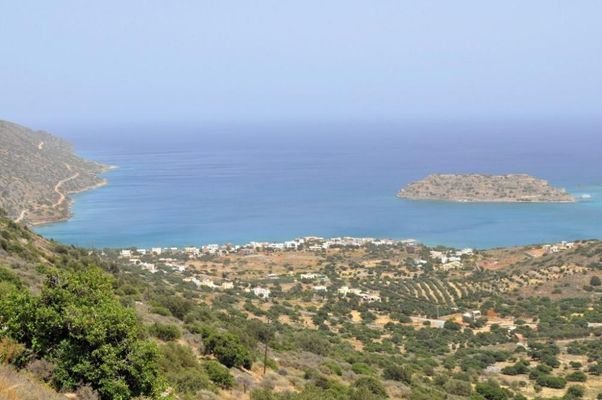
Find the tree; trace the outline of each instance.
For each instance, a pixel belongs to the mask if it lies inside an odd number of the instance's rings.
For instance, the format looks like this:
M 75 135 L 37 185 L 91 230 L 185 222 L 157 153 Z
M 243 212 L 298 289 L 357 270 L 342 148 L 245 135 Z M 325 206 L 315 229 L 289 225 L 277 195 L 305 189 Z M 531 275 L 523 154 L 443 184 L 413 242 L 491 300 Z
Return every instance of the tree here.
M 509 398 L 507 392 L 498 385 L 493 382 L 483 382 L 476 385 L 476 392 L 480 395 L 487 400 L 505 400 Z
M 140 339 L 143 332 L 134 311 L 121 305 L 113 293 L 111 279 L 98 268 L 88 268 L 75 271 L 59 271 L 51 273 L 38 296 L 32 295 L 26 291 L 16 289 L 0 297 L 0 320 L 5 328 L 5 334 L 23 344 L 37 357 L 51 362 L 56 365 L 52 379 L 54 386 L 61 390 L 72 390 L 83 383 L 98 391 L 103 399 L 128 399 L 132 397 L 157 395 L 161 389 L 158 368 L 158 352 L 155 344 Z
M 601 286 L 602 284 L 602 280 L 597 276 L 592 276 L 590 280 L 590 285 L 593 286 Z
M 585 392 L 585 388 L 583 386 L 577 385 L 573 385 L 575 386 L 570 386 L 567 390 L 566 394 L 563 396 L 563 400 L 575 400 L 580 399 L 584 396 Z
M 452 320 L 446 320 L 444 324 L 444 329 L 450 330 L 457 331 L 461 330 L 461 325 L 457 323 Z
M 229 368 L 236 367 L 243 367 L 247 369 L 250 369 L 252 365 L 252 357 L 250 352 L 246 347 L 241 344 L 239 338 L 232 334 L 227 332 L 212 332 L 204 339 L 205 351 L 206 354 L 213 354 L 219 362 Z

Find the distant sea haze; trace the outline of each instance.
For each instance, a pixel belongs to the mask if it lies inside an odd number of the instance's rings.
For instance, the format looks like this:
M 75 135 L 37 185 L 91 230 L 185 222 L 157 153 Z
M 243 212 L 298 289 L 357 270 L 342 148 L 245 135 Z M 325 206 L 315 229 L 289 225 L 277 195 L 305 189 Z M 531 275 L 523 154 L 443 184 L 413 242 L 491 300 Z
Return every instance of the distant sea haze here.
M 473 123 L 314 123 L 175 126 L 161 125 L 74 129 L 56 133 L 68 137 L 82 156 L 119 167 L 105 175 L 110 184 L 102 188 L 75 196 L 74 215 L 70 221 L 36 228 L 39 233 L 63 242 L 90 247 L 136 247 L 198 245 L 212 243 L 245 243 L 251 241 L 282 241 L 306 235 L 372 237 L 397 239 L 412 238 L 431 245 L 484 248 L 602 237 L 602 147 L 601 124 L 594 122 L 501 122 Z M 395 198 L 399 188 L 432 173 L 526 173 L 549 181 L 584 199 L 574 204 L 488 204 L 412 201 Z

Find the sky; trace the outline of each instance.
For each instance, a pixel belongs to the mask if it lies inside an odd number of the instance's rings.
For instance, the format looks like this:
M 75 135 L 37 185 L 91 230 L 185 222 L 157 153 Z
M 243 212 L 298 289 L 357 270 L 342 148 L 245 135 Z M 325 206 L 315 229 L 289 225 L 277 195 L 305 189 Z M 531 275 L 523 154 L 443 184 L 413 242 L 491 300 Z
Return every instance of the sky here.
M 68 124 L 90 125 L 103 123 L 160 122 L 331 120 L 335 121 L 470 118 L 598 118 L 602 112 L 602 4 L 601 0 L 561 1 L 551 0 L 455 1 L 353 0 L 218 0 L 160 1 L 0 0 L 0 117 L 40 129 Z

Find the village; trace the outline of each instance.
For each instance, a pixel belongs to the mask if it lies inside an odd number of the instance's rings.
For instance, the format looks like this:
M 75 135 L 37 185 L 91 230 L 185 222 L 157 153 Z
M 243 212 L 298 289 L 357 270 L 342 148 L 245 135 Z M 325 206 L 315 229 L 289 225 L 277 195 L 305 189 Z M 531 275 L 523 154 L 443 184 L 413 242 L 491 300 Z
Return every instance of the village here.
M 216 245 L 142 249 L 132 248 L 119 250 L 117 256 L 121 262 L 151 274 L 166 274 L 179 277 L 183 283 L 202 291 L 236 294 L 246 297 L 250 296 L 262 302 L 274 299 L 289 301 L 301 290 L 307 293 L 303 298 L 307 304 L 317 304 L 353 298 L 360 303 L 381 303 L 385 295 L 387 303 L 410 299 L 430 305 L 409 311 L 413 323 L 442 329 L 448 319 L 465 324 L 482 318 L 481 312 L 469 301 L 476 293 L 499 290 L 510 290 L 509 278 L 497 281 L 498 288 L 490 282 L 476 282 L 472 284 L 465 279 L 475 271 L 494 268 L 498 265 L 507 265 L 507 260 L 516 258 L 516 252 L 493 258 L 486 252 L 470 249 L 430 248 L 412 239 L 399 240 L 349 237 L 325 238 L 310 236 L 283 242 L 252 242 L 241 245 Z M 530 258 L 551 255 L 576 248 L 575 242 L 561 242 L 554 244 L 546 244 L 519 251 Z M 511 319 L 491 322 L 502 326 L 510 332 L 516 328 Z M 448 281 L 437 281 L 437 277 L 447 277 Z M 348 263 L 355 264 L 356 268 L 348 268 Z M 330 261 L 332 268 L 323 268 Z M 343 259 L 344 264 L 332 260 Z M 379 275 L 375 281 L 375 273 Z
M 358 353 L 436 359 L 443 363 L 480 372 L 483 379 L 494 378 L 503 385 L 533 397 L 540 393 L 549 397 L 560 395 L 571 378 L 571 369 L 580 362 L 584 371 L 594 371 L 587 381 L 598 386 L 596 363 L 572 352 L 576 344 L 602 334 L 602 283 L 597 273 L 602 269 L 600 242 L 581 240 L 482 250 L 469 248 L 431 247 L 414 240 L 390 240 L 367 238 L 334 238 L 306 237 L 280 243 L 254 242 L 243 245 L 211 245 L 194 247 L 104 250 L 102 255 L 119 265 L 123 272 L 159 286 L 167 285 L 176 293 L 211 310 L 224 312 L 223 317 L 239 315 L 249 321 L 257 321 L 284 334 L 297 331 L 311 332 Z M 542 348 L 556 352 L 549 362 L 556 369 L 552 372 L 544 367 L 522 383 L 517 383 L 529 362 L 535 365 Z M 135 303 L 151 320 L 177 323 L 163 305 L 170 302 L 159 296 L 160 301 L 149 305 Z

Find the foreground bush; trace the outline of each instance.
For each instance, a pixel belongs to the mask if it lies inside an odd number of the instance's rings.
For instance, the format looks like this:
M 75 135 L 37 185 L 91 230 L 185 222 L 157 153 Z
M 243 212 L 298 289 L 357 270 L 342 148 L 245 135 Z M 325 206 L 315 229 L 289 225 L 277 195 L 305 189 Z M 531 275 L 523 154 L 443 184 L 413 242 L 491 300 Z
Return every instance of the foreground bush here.
M 142 330 L 134 311 L 121 305 L 114 295 L 110 278 L 97 268 L 88 268 L 80 271 L 63 271 L 50 274 L 39 296 L 16 288 L 6 291 L 0 298 L 0 322 L 5 328 L 3 334 L 25 345 L 36 358 L 47 360 L 53 364 L 52 381 L 56 388 L 62 390 L 73 390 L 82 384 L 88 384 L 99 393 L 102 399 L 127 399 L 137 396 L 156 396 L 161 389 L 157 362 L 158 356 L 156 345 L 141 339 Z
M 228 369 L 221 364 L 215 361 L 209 361 L 205 363 L 204 367 L 211 381 L 218 386 L 222 388 L 227 389 L 232 387 L 234 383 L 234 378 L 230 373 Z

